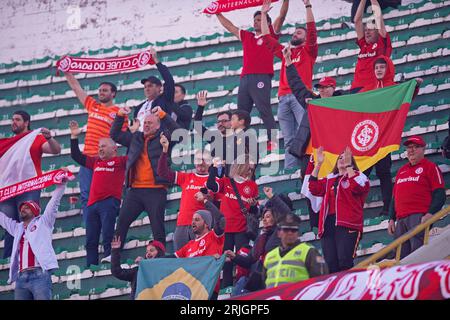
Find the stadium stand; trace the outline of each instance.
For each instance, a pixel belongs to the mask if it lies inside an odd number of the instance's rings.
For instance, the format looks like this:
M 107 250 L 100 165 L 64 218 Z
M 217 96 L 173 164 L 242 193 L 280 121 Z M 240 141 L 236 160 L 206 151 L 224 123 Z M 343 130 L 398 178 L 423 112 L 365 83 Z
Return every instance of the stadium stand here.
M 406 80 L 421 76 L 424 80 L 418 96 L 411 107 L 402 136 L 421 135 L 427 143 L 427 157 L 438 164 L 444 175 L 447 197 L 446 206 L 450 205 L 450 162 L 440 156 L 439 147 L 447 133 L 450 102 L 450 23 L 450 1 L 431 0 L 384 11 L 387 30 L 391 36 L 394 47 L 392 57 L 396 66 L 396 80 Z M 216 112 L 237 108 L 237 89 L 241 66 L 242 46 L 231 34 L 214 34 L 198 37 L 173 39 L 154 43 L 146 43 L 79 52 L 71 55 L 76 56 L 108 57 L 128 55 L 154 45 L 162 61 L 169 67 L 176 81 L 187 87 L 189 104 L 196 106 L 195 93 L 207 89 L 212 100 L 205 112 L 204 123 L 207 128 L 213 125 Z M 0 65 L 0 137 L 12 136 L 9 128 L 12 112 L 25 108 L 32 116 L 33 128 L 46 127 L 53 130 L 63 149 L 60 156 L 44 156 L 42 166 L 45 171 L 67 165 L 76 174 L 79 170 L 70 157 L 70 133 L 68 127 L 69 120 L 77 120 L 82 127 L 86 122 L 86 113 L 61 75 L 57 77 L 55 64 L 58 57 L 46 57 Z M 85 230 L 80 213 L 80 202 L 71 203 L 70 198 L 79 196 L 79 187 L 77 180 L 68 184 L 58 215 L 53 236 L 53 243 L 60 267 L 52 276 L 54 300 L 129 299 L 129 284 L 112 277 L 109 264 L 85 268 Z M 353 75 L 357 51 L 355 30 L 342 27 L 349 17 L 318 21 L 319 56 L 314 69 L 314 81 L 326 76 L 336 76 L 338 88 L 349 89 Z M 379 184 L 374 172 L 370 176 L 371 190 L 364 209 L 364 235 L 358 249 L 356 263 L 390 243 L 393 239 L 387 233 L 388 216 L 378 216 L 382 202 Z M 287 192 L 293 201 L 295 212 L 302 220 L 302 239 L 318 247 L 317 230 L 310 230 L 305 200 L 300 194 L 299 171 L 283 169 L 284 149 L 281 142 L 279 154 L 269 160 L 279 161 L 281 167 L 275 175 L 261 177 L 257 171 L 257 182 L 263 197 L 262 187 L 269 184 L 277 192 Z M 102 76 L 80 74 L 76 76 L 89 94 L 95 95 L 99 80 L 117 83 L 119 92 L 116 101 L 120 105 L 136 106 L 143 99 L 141 77 L 157 74 L 153 68 L 147 66 L 138 71 Z M 131 226 L 122 257 L 123 267 L 128 268 L 135 262 L 130 259 L 143 253 L 147 241 L 152 238 L 148 218 L 145 211 Z M 166 214 L 167 252 L 173 252 L 172 241 L 181 191 L 178 186 L 169 190 Z M 14 298 L 13 286 L 6 283 L 9 265 L 9 260 L 0 260 L 0 300 Z M 405 161 L 404 147 L 392 154 L 392 176 Z M 272 102 L 274 116 L 277 106 L 278 71 L 273 79 Z M 434 224 L 432 234 L 438 234 L 450 224 L 450 216 Z M 280 42 L 286 43 L 295 26 L 287 24 L 283 28 Z M 48 188 L 41 193 L 43 205 L 49 200 L 53 188 Z M 260 128 L 262 123 L 256 113 L 252 113 L 252 128 Z M 78 290 L 71 284 L 78 279 L 86 289 Z M 221 291 L 221 298 L 229 297 L 230 288 Z M 276 61 L 275 70 L 280 70 L 281 63 Z M 3 239 L 0 243 L 0 255 L 4 247 Z M 5 235 L 1 229 L 0 240 Z M 178 169 L 193 169 L 187 166 Z

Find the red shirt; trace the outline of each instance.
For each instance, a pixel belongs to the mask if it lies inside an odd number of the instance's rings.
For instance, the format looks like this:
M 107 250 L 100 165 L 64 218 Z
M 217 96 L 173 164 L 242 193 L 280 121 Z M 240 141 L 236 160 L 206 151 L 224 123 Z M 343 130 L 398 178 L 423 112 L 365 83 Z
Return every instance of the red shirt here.
M 176 257 L 181 258 L 188 258 L 202 256 L 213 256 L 216 254 L 222 255 L 225 238 L 224 234 L 219 236 L 212 230 L 198 239 L 191 240 L 184 246 L 180 249 L 174 253 Z M 219 293 L 220 287 L 220 277 L 216 284 L 214 291 Z
M 30 148 L 30 153 L 31 157 L 36 169 L 37 175 L 41 175 L 42 174 L 41 165 L 41 161 L 43 153 L 42 147 L 47 141 L 44 136 L 42 134 L 38 135 L 37 135 L 33 143 Z
M 195 194 L 200 191 L 201 188 L 205 187 L 208 175 L 199 175 L 195 173 L 176 172 L 175 183 L 179 185 L 182 189 L 182 193 L 180 203 L 180 208 L 178 217 L 177 222 L 177 226 L 190 226 L 192 223 L 192 218 L 194 213 L 198 210 L 204 210 L 205 208 L 203 203 L 195 200 Z
M 175 252 L 176 257 L 181 258 L 188 258 L 202 256 L 212 256 L 216 254 L 222 255 L 225 236 L 223 235 L 219 236 L 212 230 L 198 239 L 191 240 L 184 246 Z
M 262 35 L 258 36 L 251 32 L 243 30 L 240 30 L 240 39 L 242 43 L 243 49 L 243 67 L 241 77 L 245 75 L 252 74 L 270 74 L 272 77 L 274 73 L 273 65 L 274 61 L 274 56 L 272 52 L 265 46 L 263 40 Z M 279 36 L 275 34 L 272 26 L 270 26 L 270 30 L 271 34 L 274 38 L 278 39 Z
M 302 81 L 308 89 L 312 89 L 312 80 L 314 64 L 318 55 L 317 32 L 314 21 L 309 23 L 307 23 L 307 35 L 305 44 L 301 46 L 291 48 L 291 59 L 297 70 Z M 273 54 L 282 60 L 282 64 L 280 72 L 280 80 L 278 94 L 279 97 L 293 93 L 289 85 L 286 74 L 285 61 L 284 57 L 282 53 L 283 46 L 278 43 L 274 38 L 269 35 L 265 35 L 263 38 L 266 45 Z
M 396 218 L 398 219 L 406 217 L 412 214 L 423 213 L 423 214 L 428 213 L 432 198 L 432 192 L 439 188 L 444 188 L 444 180 L 441 172 L 438 166 L 425 158 L 413 167 L 409 162 L 400 168 L 395 179 L 394 189 L 393 191 L 395 202 Z
M 360 48 L 360 54 L 359 52 L 354 77 L 352 84 L 352 88 L 363 87 L 369 86 L 376 80 L 375 75 L 373 68 L 374 67 L 373 63 L 378 57 L 382 55 L 390 57 L 392 52 L 392 46 L 389 34 L 386 33 L 386 38 L 384 38 L 380 35 L 377 42 L 373 44 L 369 44 L 366 42 L 364 36 L 362 39 L 355 41 Z
M 121 200 L 122 190 L 125 177 L 125 173 L 127 158 L 127 156 L 114 157 L 114 158 L 107 160 L 101 160 L 96 157 L 90 157 L 86 156 L 86 167 L 87 167 L 93 170 L 92 182 L 87 205 L 89 206 L 99 201 L 112 197 Z
M 40 266 L 37 260 L 36 259 L 33 251 L 28 240 L 27 240 L 25 236 L 25 232 L 24 232 L 21 238 L 19 246 L 19 272 L 23 271 L 23 270 Z
M 225 233 L 231 233 L 244 232 L 246 229 L 246 218 L 242 212 L 232 186 L 229 178 L 227 177 L 216 180 L 219 186 L 219 193 L 223 194 L 220 206 L 220 211 L 223 213 L 226 220 Z M 252 180 L 248 180 L 241 183 L 236 181 L 236 186 L 239 192 L 244 205 L 249 210 L 251 200 L 258 197 L 258 185 Z

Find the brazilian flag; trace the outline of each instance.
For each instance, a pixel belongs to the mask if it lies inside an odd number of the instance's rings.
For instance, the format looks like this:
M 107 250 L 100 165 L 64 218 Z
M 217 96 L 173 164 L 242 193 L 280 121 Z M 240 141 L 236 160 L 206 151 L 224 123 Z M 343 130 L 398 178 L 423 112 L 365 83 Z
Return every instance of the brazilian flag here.
M 219 259 L 209 256 L 190 258 L 175 258 L 149 259 L 140 261 L 137 280 L 136 297 L 137 300 L 206 300 L 210 298 L 212 294 L 219 277 L 219 275 L 225 261 L 225 257 L 223 254 Z

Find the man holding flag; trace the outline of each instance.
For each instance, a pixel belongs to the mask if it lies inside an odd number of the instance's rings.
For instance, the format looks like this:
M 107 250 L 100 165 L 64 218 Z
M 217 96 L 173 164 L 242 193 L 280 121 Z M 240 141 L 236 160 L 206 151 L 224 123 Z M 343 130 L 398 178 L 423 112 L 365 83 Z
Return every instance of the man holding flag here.
M 379 215 L 381 216 L 385 216 L 389 215 L 389 210 L 393 187 L 392 186 L 392 181 L 391 168 L 392 164 L 391 155 L 388 154 L 374 165 L 364 171 L 365 176 L 369 176 L 374 166 L 376 170 L 376 174 L 380 181 L 380 186 L 383 202 L 383 208 Z M 360 92 L 364 92 L 392 86 L 398 84 L 394 81 L 395 73 L 395 68 L 394 64 L 390 58 L 385 56 L 381 56 L 375 60 L 373 64 L 373 72 L 374 80 L 369 84 L 363 88 Z M 424 80 L 420 78 L 415 78 L 417 83 L 413 98 L 417 95 L 420 85 Z
M 0 139 L 0 173 L 1 171 L 0 184 L 1 188 L 16 184 L 25 180 L 38 176 L 42 174 L 41 165 L 41 158 L 44 153 L 56 155 L 61 152 L 61 148 L 59 144 L 51 135 L 50 130 L 43 128 L 35 130 L 31 130 L 31 117 L 27 112 L 20 110 L 13 113 L 11 127 L 15 137 Z M 39 204 L 40 194 L 40 190 L 36 190 L 21 194 L 0 203 L 0 210 L 8 217 L 19 222 L 19 207 L 22 202 L 27 201 L 33 201 Z M 9 234 L 5 234 L 5 244 L 3 258 L 10 257 L 13 244 L 13 237 Z
M 225 217 L 213 203 L 207 197 L 207 192 L 206 188 L 195 195 L 195 200 L 204 205 L 206 210 L 197 210 L 192 217 L 192 228 L 195 238 L 171 255 L 165 256 L 165 258 L 196 258 L 195 262 L 189 262 L 185 259 L 177 259 L 162 262 L 145 260 L 140 263 L 136 293 L 136 299 L 157 299 L 170 300 L 177 299 L 181 300 L 206 299 L 217 300 L 220 284 L 218 278 L 225 259 L 219 257 L 222 255 L 225 238 Z M 201 259 L 213 256 L 216 259 Z M 161 268 L 163 262 L 165 267 Z

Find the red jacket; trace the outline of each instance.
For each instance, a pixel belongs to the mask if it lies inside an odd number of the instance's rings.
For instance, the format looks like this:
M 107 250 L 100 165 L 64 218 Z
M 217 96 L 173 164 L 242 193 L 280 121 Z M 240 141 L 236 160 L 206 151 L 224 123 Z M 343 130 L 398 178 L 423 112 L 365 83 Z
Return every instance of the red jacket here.
M 318 180 L 311 176 L 309 182 L 309 189 L 314 196 L 320 196 L 324 197 L 320 210 L 319 219 L 319 238 L 323 236 L 325 222 L 328 212 L 328 198 L 336 180 L 339 179 L 336 196 L 336 225 L 363 232 L 363 209 L 364 203 L 369 191 L 370 186 L 368 178 L 362 173 L 356 172 L 355 177 L 349 178 L 347 174 L 341 177 L 336 174 L 330 174 L 325 178 Z
M 387 57 L 382 55 L 377 58 L 374 62 L 372 66 L 374 74 L 374 81 L 373 83 L 369 85 L 364 87 L 360 92 L 364 92 L 373 90 L 386 87 L 392 86 L 398 84 L 394 81 L 395 73 L 395 67 L 391 59 Z M 378 59 L 382 59 L 386 61 L 387 67 L 386 73 L 383 79 L 379 80 L 376 78 L 374 69 L 375 67 L 375 63 Z

